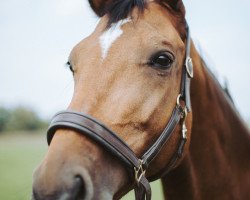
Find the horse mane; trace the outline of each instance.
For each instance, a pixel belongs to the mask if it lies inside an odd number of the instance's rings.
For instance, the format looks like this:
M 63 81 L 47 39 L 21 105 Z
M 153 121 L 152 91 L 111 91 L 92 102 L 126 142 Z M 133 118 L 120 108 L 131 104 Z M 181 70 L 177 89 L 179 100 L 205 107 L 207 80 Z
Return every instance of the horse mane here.
M 213 78 L 216 83 L 219 87 L 226 97 L 232 104 L 234 107 L 235 105 L 233 99 L 228 86 L 227 81 L 224 86 L 221 83 L 218 78 L 208 65 L 206 61 L 205 60 L 205 59 L 201 54 L 200 57 L 202 65 L 209 73 Z

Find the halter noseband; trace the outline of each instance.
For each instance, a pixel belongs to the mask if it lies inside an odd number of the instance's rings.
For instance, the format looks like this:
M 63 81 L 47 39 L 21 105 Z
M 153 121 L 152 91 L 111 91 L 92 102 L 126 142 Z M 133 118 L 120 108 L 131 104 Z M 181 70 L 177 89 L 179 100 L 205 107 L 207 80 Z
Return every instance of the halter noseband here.
M 186 137 L 186 128 L 185 121 L 187 113 L 191 111 L 190 92 L 190 81 L 193 76 L 193 65 L 190 56 L 190 46 L 191 40 L 188 25 L 186 25 L 187 38 L 186 43 L 186 56 L 182 74 L 181 89 L 179 96 L 177 98 L 177 102 L 169 121 L 162 133 L 150 148 L 145 152 L 143 156 L 139 159 L 126 143 L 115 133 L 100 122 L 90 116 L 79 112 L 69 111 L 68 110 L 57 113 L 53 118 L 47 133 L 47 140 L 49 145 L 57 129 L 72 129 L 92 139 L 107 150 L 127 166 L 126 167 L 136 182 L 134 189 L 135 189 L 135 196 L 136 200 L 151 200 L 151 188 L 148 179 L 151 181 L 155 180 L 172 169 L 179 158 L 181 158 L 187 138 Z M 165 171 L 159 175 L 154 176 L 147 179 L 145 175 L 146 170 L 150 164 L 159 153 L 174 131 L 175 127 L 181 122 L 182 126 L 182 133 L 180 142 L 176 152 L 171 159 Z M 184 101 L 185 106 L 180 105 L 180 100 Z

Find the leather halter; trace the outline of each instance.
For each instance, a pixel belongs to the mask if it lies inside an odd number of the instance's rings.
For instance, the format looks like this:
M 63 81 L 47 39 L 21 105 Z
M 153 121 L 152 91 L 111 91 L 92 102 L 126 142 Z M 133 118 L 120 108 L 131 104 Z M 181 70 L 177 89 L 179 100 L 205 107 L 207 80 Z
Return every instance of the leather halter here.
M 165 174 L 173 168 L 176 162 L 182 155 L 187 138 L 186 137 L 186 131 L 185 120 L 187 113 L 191 111 L 190 92 L 190 80 L 193 76 L 193 68 L 192 61 L 190 57 L 190 42 L 191 42 L 188 25 L 186 25 L 187 38 L 186 43 L 186 55 L 185 62 L 183 65 L 180 95 L 177 98 L 177 103 L 172 113 L 170 120 L 159 137 L 151 147 L 145 152 L 143 156 L 139 159 L 126 143 L 107 127 L 92 117 L 82 113 L 67 110 L 60 112 L 54 116 L 47 132 L 47 140 L 49 145 L 55 133 L 59 129 L 72 129 L 82 134 L 87 136 L 97 142 L 101 146 L 107 150 L 122 162 L 135 181 L 134 187 L 136 200 L 151 200 L 151 189 L 148 179 L 152 181 L 157 179 L 160 176 L 149 177 L 147 179 L 145 174 L 146 170 L 150 164 L 159 153 L 174 131 L 175 128 L 181 121 L 182 129 L 181 139 L 176 152 L 173 156 L 166 170 L 163 174 Z M 181 99 L 185 105 L 184 106 L 179 103 Z

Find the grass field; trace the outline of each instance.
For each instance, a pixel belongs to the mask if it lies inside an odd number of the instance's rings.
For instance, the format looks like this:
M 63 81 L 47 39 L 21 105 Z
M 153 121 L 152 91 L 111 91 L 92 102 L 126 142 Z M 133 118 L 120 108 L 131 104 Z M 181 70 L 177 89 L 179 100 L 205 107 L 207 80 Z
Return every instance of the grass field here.
M 17 133 L 0 135 L 0 200 L 26 200 L 30 199 L 32 180 L 32 174 L 34 169 L 39 163 L 42 159 L 47 149 L 47 145 L 45 136 L 43 131 L 35 133 Z M 152 183 L 153 193 L 153 200 L 159 200 L 163 199 L 161 187 L 159 182 Z M 134 195 L 131 191 L 127 196 L 122 199 L 124 200 L 134 200 Z

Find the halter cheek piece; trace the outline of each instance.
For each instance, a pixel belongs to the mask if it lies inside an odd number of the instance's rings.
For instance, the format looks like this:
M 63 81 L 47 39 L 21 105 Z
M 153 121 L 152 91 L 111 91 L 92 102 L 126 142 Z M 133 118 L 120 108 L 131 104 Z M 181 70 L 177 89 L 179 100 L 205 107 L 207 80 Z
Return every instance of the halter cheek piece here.
M 133 178 L 135 182 L 134 187 L 136 200 L 151 200 L 151 188 L 148 179 L 151 181 L 155 180 L 172 169 L 179 158 L 181 158 L 187 138 L 186 137 L 186 128 L 185 121 L 187 113 L 191 111 L 190 92 L 190 80 L 193 76 L 193 68 L 192 61 L 190 57 L 190 37 L 188 25 L 186 25 L 187 38 L 186 43 L 186 56 L 182 74 L 181 89 L 179 96 L 177 98 L 177 103 L 172 113 L 170 120 L 159 137 L 151 147 L 145 152 L 143 156 L 139 159 L 126 143 L 116 134 L 100 122 L 90 116 L 78 112 L 68 111 L 69 110 L 60 112 L 54 116 L 47 132 L 47 140 L 49 145 L 57 129 L 72 129 L 82 134 L 87 136 L 97 142 L 101 146 L 107 150 L 122 162 Z M 175 128 L 180 122 L 182 126 L 182 130 L 180 142 L 176 152 L 171 159 L 165 171 L 162 173 L 153 177 L 146 178 L 145 174 L 146 170 L 150 164 L 159 153 L 174 131 Z M 180 99 L 184 102 L 185 106 L 180 105 Z

